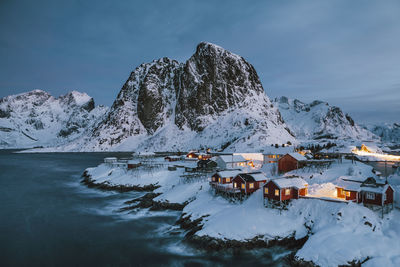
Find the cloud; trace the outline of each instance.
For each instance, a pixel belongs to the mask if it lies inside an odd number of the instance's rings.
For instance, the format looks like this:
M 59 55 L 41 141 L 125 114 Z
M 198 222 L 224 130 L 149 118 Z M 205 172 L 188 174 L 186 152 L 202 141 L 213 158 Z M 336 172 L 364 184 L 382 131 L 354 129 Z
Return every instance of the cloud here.
M 398 111 L 400 75 L 399 61 L 400 33 L 400 2 L 396 1 L 345 0 L 327 1 L 223 1 L 110 1 L 106 0 L 92 1 L 57 1 L 43 0 L 35 1 L 1 1 L 0 10 L 0 95 L 5 95 L 40 88 L 57 95 L 73 89 L 85 91 L 91 95 L 100 103 L 110 105 L 131 71 L 141 63 L 165 56 L 183 61 L 190 57 L 199 41 L 209 41 L 218 44 L 242 56 L 255 66 L 268 95 L 273 97 L 284 95 L 306 101 L 319 99 L 330 102 L 343 108 L 361 120 L 372 119 L 367 113 L 374 107 L 374 120 L 395 120 L 393 113 Z

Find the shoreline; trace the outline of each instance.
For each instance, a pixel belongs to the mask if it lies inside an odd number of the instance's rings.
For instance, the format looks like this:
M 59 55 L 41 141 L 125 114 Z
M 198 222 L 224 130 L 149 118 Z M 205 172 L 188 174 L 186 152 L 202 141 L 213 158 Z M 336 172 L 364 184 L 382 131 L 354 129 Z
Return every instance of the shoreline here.
M 179 225 L 180 229 L 186 231 L 183 241 L 196 248 L 208 251 L 239 250 L 246 250 L 266 248 L 270 248 L 277 246 L 295 250 L 283 258 L 292 266 L 307 267 L 314 267 L 318 265 L 311 261 L 307 261 L 296 257 L 297 250 L 300 250 L 310 237 L 310 232 L 304 237 L 296 240 L 293 233 L 285 238 L 276 237 L 272 239 L 266 239 L 265 236 L 257 236 L 251 239 L 244 240 L 224 239 L 207 236 L 199 236 L 195 234 L 203 228 L 202 220 L 210 215 L 205 215 L 195 220 L 191 220 L 191 215 L 188 215 L 182 211 L 189 202 L 189 201 L 182 203 L 173 203 L 166 201 L 154 201 L 153 199 L 164 193 L 154 193 L 153 191 L 162 186 L 153 184 L 142 186 L 131 186 L 121 185 L 115 186 L 104 183 L 95 183 L 85 169 L 83 174 L 81 183 L 91 188 L 109 191 L 126 192 L 132 191 L 141 192 L 147 192 L 146 194 L 138 198 L 124 202 L 126 206 L 119 209 L 118 211 L 121 212 L 138 209 L 149 209 L 149 211 L 159 211 L 166 210 L 181 211 L 182 213 L 174 225 Z M 361 266 L 371 258 L 367 257 L 366 259 L 349 261 L 345 264 L 340 266 Z

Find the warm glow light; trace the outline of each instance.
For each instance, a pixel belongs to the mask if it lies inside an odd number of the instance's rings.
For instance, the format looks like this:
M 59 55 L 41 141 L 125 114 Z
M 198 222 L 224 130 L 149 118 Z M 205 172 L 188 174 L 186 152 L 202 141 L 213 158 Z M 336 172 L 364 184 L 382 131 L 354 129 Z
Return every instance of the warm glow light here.
M 352 152 L 357 155 L 362 156 L 366 156 L 375 157 L 383 160 L 392 161 L 400 161 L 400 156 L 392 155 L 388 154 L 384 154 L 380 153 L 363 151 L 364 150 L 353 149 Z

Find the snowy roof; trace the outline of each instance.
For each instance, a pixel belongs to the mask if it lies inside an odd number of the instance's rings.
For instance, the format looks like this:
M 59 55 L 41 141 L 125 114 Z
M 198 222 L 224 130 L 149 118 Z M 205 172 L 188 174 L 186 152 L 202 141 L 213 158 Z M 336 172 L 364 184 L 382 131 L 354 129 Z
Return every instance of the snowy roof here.
M 356 181 L 347 181 L 340 179 L 339 180 L 336 184 L 336 187 L 338 187 L 342 188 L 346 190 L 353 191 L 360 191 L 360 189 L 361 183 Z
M 299 189 L 306 187 L 308 184 L 306 181 L 300 178 L 279 178 L 272 180 L 279 188 L 288 188 L 293 187 Z
M 259 181 L 268 180 L 267 176 L 263 173 L 262 172 L 258 173 L 255 173 L 251 174 L 250 172 L 250 175 L 257 181 Z
M 259 181 L 263 181 L 268 179 L 266 175 L 264 173 L 260 172 L 255 172 L 253 173 L 242 173 L 238 174 L 244 181 L 249 182 Z
M 381 193 L 385 192 L 390 185 L 388 184 L 377 184 L 377 186 L 373 186 L 363 185 L 361 182 L 353 181 L 339 179 L 339 180 L 336 184 L 337 187 L 340 187 L 346 190 L 353 191 L 361 192 L 362 191 L 368 192 Z
M 244 157 L 240 155 L 219 155 L 221 156 L 217 156 L 226 163 L 239 162 L 244 162 L 246 161 Z
M 104 160 L 117 160 L 117 158 L 115 157 L 108 157 L 104 158 Z
M 362 186 L 360 187 L 360 191 L 371 192 L 377 193 L 381 193 L 381 194 L 385 192 L 388 188 L 390 185 L 388 184 L 384 184 L 386 185 L 376 187 L 366 186 Z M 393 187 L 392 189 L 394 190 Z
M 287 146 L 283 147 L 279 146 L 277 149 L 275 146 L 269 146 L 271 147 L 266 147 L 263 152 L 263 154 L 275 154 L 273 155 L 279 154 L 281 155 L 293 152 L 294 151 L 294 147 L 292 146 Z
M 307 158 L 300 154 L 298 153 L 295 152 L 291 153 L 286 153 L 296 159 L 298 161 L 306 161 L 307 159 Z
M 222 171 L 215 173 L 217 174 L 221 177 L 234 177 L 239 174 L 243 172 L 240 170 L 232 170 L 230 171 Z

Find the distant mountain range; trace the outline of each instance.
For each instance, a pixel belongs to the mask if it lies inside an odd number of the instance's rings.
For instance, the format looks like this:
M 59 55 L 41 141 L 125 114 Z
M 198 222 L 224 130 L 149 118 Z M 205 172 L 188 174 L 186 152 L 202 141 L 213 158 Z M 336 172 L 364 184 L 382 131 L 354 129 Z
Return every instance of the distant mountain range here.
M 20 148 L 40 146 L 51 147 L 50 151 L 145 151 L 185 150 L 210 147 L 230 151 L 257 151 L 272 144 L 297 143 L 307 140 L 381 140 L 391 142 L 400 142 L 399 125 L 358 126 L 350 116 L 342 112 L 339 107 L 329 106 L 327 102 L 315 101 L 309 104 L 283 97 L 271 101 L 265 93 L 254 67 L 241 57 L 213 44 L 203 42 L 198 45 L 194 54 L 184 64 L 168 58 L 162 58 L 139 66 L 132 72 L 119 93 L 111 108 L 100 106 L 95 107 L 93 99 L 86 94 L 74 91 L 56 98 L 43 91 L 37 90 L 0 99 L 0 148 Z
M 8 96 L 0 99 L 0 148 L 28 148 L 42 146 L 57 146 L 71 142 L 85 134 L 94 127 L 98 120 L 104 116 L 108 111 L 108 107 L 99 106 L 95 107 L 94 100 L 86 94 L 73 91 L 63 96 L 55 98 L 48 93 L 40 90 L 36 90 L 26 93 Z

